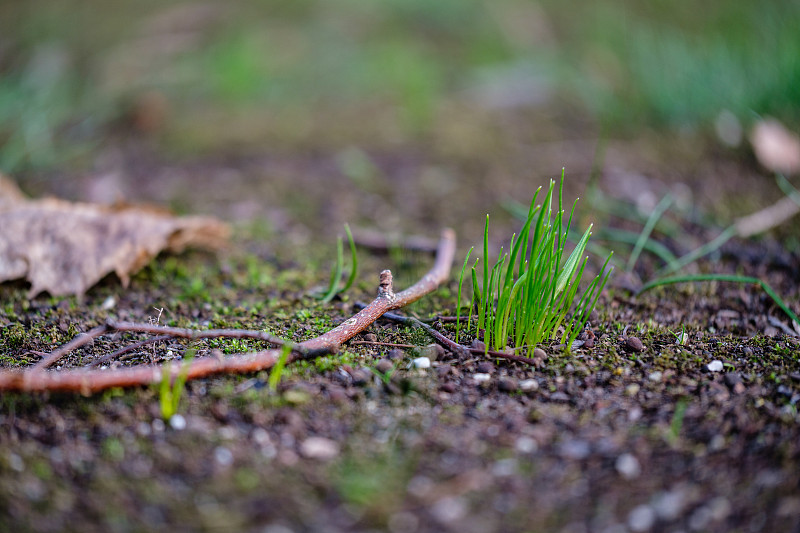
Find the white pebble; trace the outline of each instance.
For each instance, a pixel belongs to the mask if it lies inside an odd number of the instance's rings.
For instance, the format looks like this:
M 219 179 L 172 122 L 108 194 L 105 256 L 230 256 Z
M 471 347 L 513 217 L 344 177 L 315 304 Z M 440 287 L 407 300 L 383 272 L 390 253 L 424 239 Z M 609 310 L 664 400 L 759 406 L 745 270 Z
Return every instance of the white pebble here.
M 463 499 L 459 497 L 445 497 L 432 506 L 430 510 L 431 514 L 440 522 L 446 524 L 459 520 L 465 516 L 467 511 L 467 506 Z
M 477 373 L 473 375 L 474 380 L 477 382 L 483 382 L 487 381 L 492 377 L 488 374 L 484 373 Z
M 520 390 L 525 391 L 534 391 L 538 390 L 539 386 L 538 382 L 534 379 L 526 379 L 519 383 Z
M 101 305 L 102 309 L 107 311 L 113 309 L 116 305 L 116 300 L 114 296 L 108 296 L 103 302 Z
M 339 445 L 333 440 L 321 437 L 310 437 L 300 444 L 300 452 L 304 457 L 309 458 L 323 460 L 331 460 L 339 454 Z
M 723 370 L 723 364 L 722 362 L 718 360 L 714 360 L 707 365 L 708 370 L 711 372 L 718 372 Z
M 615 464 L 615 468 L 622 477 L 629 480 L 637 478 L 641 472 L 641 467 L 636 457 L 629 453 L 624 453 L 618 457 Z
M 533 438 L 526 436 L 521 436 L 516 440 L 515 447 L 516 450 L 521 453 L 531 453 L 535 452 L 538 448 L 538 444 Z
M 426 357 L 421 357 L 413 359 L 413 367 L 421 369 L 427 369 L 431 367 L 431 363 L 430 358 Z
M 663 374 L 661 371 L 655 371 L 651 373 L 650 373 L 648 377 L 649 380 L 655 382 L 659 382 L 662 380 Z
M 169 421 L 170 425 L 174 430 L 179 431 L 185 429 L 187 424 L 186 420 L 181 414 L 176 414 L 171 417 Z
M 655 522 L 655 513 L 649 505 L 644 504 L 636 507 L 631 511 L 628 517 L 628 525 L 631 530 L 635 532 L 643 532 L 651 529 Z
M 217 463 L 221 466 L 230 466 L 233 462 L 234 458 L 232 452 L 228 448 L 221 446 L 214 449 L 214 457 Z

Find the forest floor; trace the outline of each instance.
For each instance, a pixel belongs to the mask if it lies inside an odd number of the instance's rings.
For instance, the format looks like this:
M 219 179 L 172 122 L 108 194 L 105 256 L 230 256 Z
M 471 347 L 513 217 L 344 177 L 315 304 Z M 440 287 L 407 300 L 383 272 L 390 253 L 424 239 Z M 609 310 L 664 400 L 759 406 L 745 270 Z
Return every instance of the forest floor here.
M 0 529 L 10 531 L 146 531 L 165 530 L 296 532 L 307 531 L 552 531 L 577 532 L 670 531 L 800 531 L 800 340 L 788 329 L 786 317 L 758 287 L 725 283 L 675 285 L 638 295 L 634 291 L 660 267 L 657 259 L 645 254 L 630 274 L 622 271 L 631 248 L 603 241 L 616 252 L 618 267 L 590 320 L 595 343 L 568 352 L 553 342 L 538 366 L 425 349 L 433 341 L 420 331 L 382 319 L 353 340 L 420 346 L 414 349 L 350 342 L 336 355 L 288 366 L 276 392 L 267 385 L 269 372 L 189 381 L 178 409 L 180 423 L 162 421 L 158 387 L 110 391 L 89 397 L 72 394 L 4 394 L 0 400 Z M 679 256 L 712 239 L 734 219 L 768 205 L 781 194 L 747 152 L 719 148 L 701 135 L 646 134 L 634 140 L 607 141 L 599 158 L 596 141 L 570 116 L 529 118 L 540 125 L 533 135 L 516 120 L 441 132 L 427 144 L 330 151 L 325 148 L 175 159 L 161 157 L 145 143 L 120 143 L 106 149 L 105 167 L 90 175 L 65 173 L 27 182 L 28 192 L 104 202 L 112 191 L 128 200 L 166 203 L 182 212 L 214 214 L 233 223 L 236 230 L 229 249 L 217 255 L 196 252 L 159 258 L 122 287 L 112 275 L 81 298 L 27 297 L 23 283 L 0 285 L 0 355 L 3 367 L 21 366 L 109 318 L 183 326 L 262 329 L 297 341 L 314 337 L 351 316 L 355 302 L 372 299 L 381 269 L 392 268 L 398 288 L 412 284 L 432 264 L 429 255 L 396 249 L 385 255 L 359 249 L 360 274 L 354 288 L 327 305 L 314 298 L 314 291 L 326 285 L 342 223 L 390 234 L 437 236 L 442 227 L 454 227 L 460 242 L 451 281 L 404 312 L 424 318 L 455 314 L 458 271 L 469 246 L 480 243 L 485 213 L 491 213 L 491 245 L 497 251 L 519 225 L 503 206 L 513 199 L 526 204 L 537 187 L 566 167 L 565 201 L 581 196 L 576 227 L 641 229 L 604 205 L 612 201 L 644 214 L 669 190 L 681 202 L 654 237 Z M 688 269 L 700 272 L 735 273 L 763 278 L 800 313 L 798 225 L 791 223 L 762 238 L 735 239 Z M 114 364 L 147 364 L 180 356 L 189 347 L 233 353 L 261 348 L 257 341 L 212 340 L 201 343 L 167 342 L 144 347 Z M 66 359 L 60 368 L 84 365 L 142 336 L 105 336 Z M 416 369 L 411 361 L 422 352 L 436 357 L 429 369 Z M 391 369 L 391 378 L 382 379 L 376 369 Z M 453 325 L 436 326 L 452 338 Z

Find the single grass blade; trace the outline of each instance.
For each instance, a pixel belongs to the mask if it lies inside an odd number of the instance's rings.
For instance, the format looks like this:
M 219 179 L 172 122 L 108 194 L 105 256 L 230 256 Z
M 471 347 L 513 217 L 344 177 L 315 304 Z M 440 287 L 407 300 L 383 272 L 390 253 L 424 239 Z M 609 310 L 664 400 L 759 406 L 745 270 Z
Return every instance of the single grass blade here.
M 628 260 L 626 267 L 626 272 L 632 272 L 634 267 L 652 232 L 656 224 L 664 213 L 673 203 L 673 197 L 668 193 L 659 203 L 655 208 L 653 212 L 648 219 L 639 236 Z
M 735 226 L 730 226 L 722 232 L 719 236 L 689 253 L 670 263 L 659 272 L 659 275 L 665 275 L 673 273 L 705 256 L 715 252 L 729 240 L 737 234 L 737 230 Z
M 348 240 L 351 253 L 351 261 L 352 265 L 350 274 L 343 287 L 339 292 L 345 292 L 352 286 L 357 276 L 358 270 L 358 263 L 355 243 L 349 225 L 344 225 Z
M 800 327 L 800 318 L 793 312 L 779 295 L 774 291 L 770 285 L 758 278 L 746 276 L 719 274 L 699 274 L 697 275 L 691 275 L 660 278 L 649 282 L 642 286 L 638 293 L 639 294 L 660 286 L 671 284 L 689 282 L 700 282 L 715 281 L 754 284 L 759 285 L 764 291 L 785 314 Z

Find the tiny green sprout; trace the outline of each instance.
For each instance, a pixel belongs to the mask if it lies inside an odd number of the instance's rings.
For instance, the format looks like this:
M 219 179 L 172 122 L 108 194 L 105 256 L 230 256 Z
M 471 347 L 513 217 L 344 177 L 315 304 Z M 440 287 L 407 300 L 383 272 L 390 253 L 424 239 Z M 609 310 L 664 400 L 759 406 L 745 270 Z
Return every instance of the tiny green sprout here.
M 563 170 L 557 198 L 558 208 L 554 214 L 552 206 L 556 182 L 551 180 L 542 205 L 535 203 L 542 189 L 538 189 L 531 202 L 525 222 L 519 233 L 512 235 L 506 254 L 502 248 L 494 264 L 490 265 L 488 247 L 488 215 L 484 228 L 482 266 L 476 270 L 477 263 L 471 268 L 473 297 L 477 304 L 476 337 L 482 332 L 487 349 L 503 350 L 511 339 L 516 354 L 526 350 L 531 351 L 541 342 L 555 338 L 560 333 L 561 342 L 569 348 L 582 330 L 606 283 L 611 271 L 608 267 L 611 253 L 606 260 L 600 273 L 591 282 L 581 296 L 577 292 L 588 258 L 584 256 L 591 233 L 591 224 L 583 233 L 571 253 L 565 257 L 565 249 L 577 201 L 573 205 L 566 226 L 564 222 L 563 193 L 564 174 Z M 461 285 L 469 254 L 462 268 Z M 479 269 L 483 275 L 479 280 Z
M 322 299 L 324 303 L 330 302 L 337 295 L 349 289 L 354 282 L 358 271 L 358 266 L 356 248 L 355 243 L 349 225 L 345 224 L 345 229 L 347 236 L 351 254 L 351 259 L 352 267 L 349 275 L 343 287 L 339 287 L 343 271 L 343 266 L 344 262 L 343 255 L 343 242 L 340 236 L 337 240 L 337 258 L 331 276 L 328 289 Z
M 291 343 L 287 343 L 282 346 L 280 356 L 270 372 L 268 383 L 269 389 L 273 392 L 277 391 L 277 387 L 280 382 L 282 375 L 288 356 L 292 349 Z
M 188 370 L 195 353 L 194 349 L 186 350 L 181 368 L 173 383 L 171 383 L 170 374 L 170 365 L 166 364 L 162 366 L 162 378 L 160 384 L 160 407 L 163 420 L 168 422 L 177 412 L 188 374 Z

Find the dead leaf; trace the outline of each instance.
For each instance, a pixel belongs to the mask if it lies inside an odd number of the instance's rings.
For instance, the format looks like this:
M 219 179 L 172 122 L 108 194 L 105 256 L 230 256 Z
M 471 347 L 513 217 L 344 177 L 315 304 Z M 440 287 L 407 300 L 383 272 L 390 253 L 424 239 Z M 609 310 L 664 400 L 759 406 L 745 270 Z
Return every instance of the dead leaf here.
M 768 119 L 758 122 L 752 130 L 750 138 L 756 157 L 763 166 L 770 170 L 788 175 L 800 172 L 800 137 L 787 129 L 778 121 L 774 119 Z
M 106 206 L 84 203 L 74 203 L 51 198 L 34 200 L 27 199 L 11 181 L 0 175 L 0 282 L 26 278 L 31 284 L 29 298 L 46 291 L 55 296 L 81 294 L 108 274 L 114 272 L 126 286 L 130 276 L 148 263 L 161 251 L 179 252 L 188 247 L 219 249 L 228 240 L 230 228 L 215 218 L 198 216 L 176 217 L 162 210 L 138 206 Z

